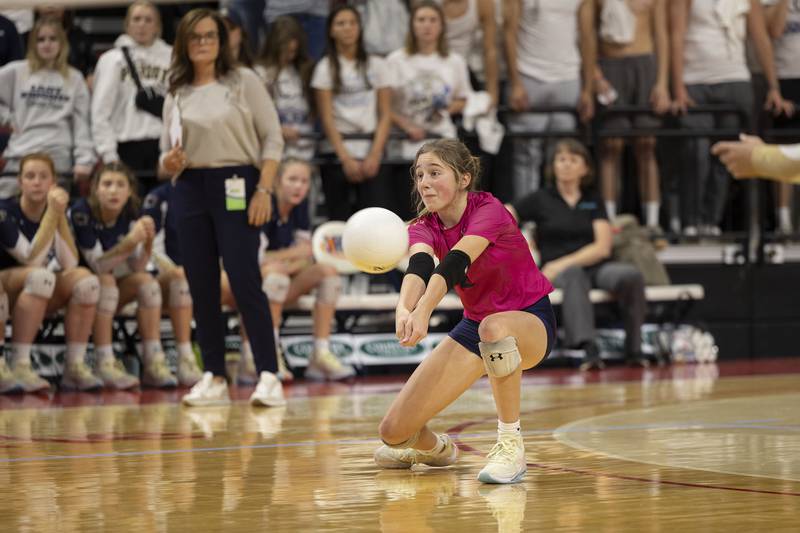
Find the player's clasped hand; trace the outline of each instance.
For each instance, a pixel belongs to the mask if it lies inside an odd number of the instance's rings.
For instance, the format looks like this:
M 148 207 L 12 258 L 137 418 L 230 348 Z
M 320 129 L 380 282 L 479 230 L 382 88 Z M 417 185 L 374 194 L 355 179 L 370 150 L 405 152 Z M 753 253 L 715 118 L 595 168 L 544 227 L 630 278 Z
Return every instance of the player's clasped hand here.
M 48 207 L 61 214 L 65 212 L 69 201 L 69 194 L 62 187 L 54 186 L 48 191 L 47 202 Z
M 140 218 L 138 222 L 141 224 L 145 234 L 145 240 L 151 240 L 155 238 L 156 230 L 154 221 L 152 217 L 145 215 Z
M 397 319 L 397 331 L 401 346 L 408 347 L 416 346 L 421 340 L 427 336 L 430 317 L 430 314 L 416 309 L 407 315 L 401 324 L 400 316 Z

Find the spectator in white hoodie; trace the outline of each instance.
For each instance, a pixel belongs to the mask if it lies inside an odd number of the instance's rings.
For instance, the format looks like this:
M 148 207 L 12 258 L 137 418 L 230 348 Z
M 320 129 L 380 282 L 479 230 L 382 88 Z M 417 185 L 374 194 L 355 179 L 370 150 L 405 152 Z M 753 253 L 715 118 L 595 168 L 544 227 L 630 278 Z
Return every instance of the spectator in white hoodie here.
M 164 97 L 167 87 L 166 81 L 171 59 L 172 49 L 160 38 L 161 22 L 158 10 L 150 0 L 136 0 L 128 9 L 125 21 L 125 33 L 116 40 L 114 48 L 101 56 L 96 66 L 92 107 L 92 128 L 97 150 L 105 164 L 121 161 L 136 171 L 140 178 L 155 174 L 160 153 L 158 144 L 162 127 L 161 118 L 137 106 L 137 94 L 139 90 L 129 67 L 123 49 L 127 49 L 142 86 L 152 90 L 155 95 Z
M 89 96 L 87 86 L 81 73 L 67 64 L 69 48 L 64 31 L 59 22 L 53 19 L 43 19 L 37 22 L 30 34 L 28 52 L 25 60 L 11 62 L 0 69 L 0 123 L 11 126 L 12 134 L 3 155 L 7 162 L 0 180 L 0 197 L 6 198 L 15 195 L 19 189 L 16 176 L 21 158 L 30 152 L 44 152 L 53 159 L 57 174 L 73 174 L 78 179 L 89 176 L 95 159 L 89 125 Z

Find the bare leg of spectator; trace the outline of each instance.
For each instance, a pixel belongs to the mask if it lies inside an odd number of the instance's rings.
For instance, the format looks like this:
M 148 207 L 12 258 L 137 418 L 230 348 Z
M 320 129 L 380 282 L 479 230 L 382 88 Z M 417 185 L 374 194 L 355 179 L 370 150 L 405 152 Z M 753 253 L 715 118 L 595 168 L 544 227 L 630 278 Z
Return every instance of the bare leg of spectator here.
M 661 199 L 660 188 L 660 177 L 655 149 L 657 140 L 653 137 L 636 138 L 634 143 L 639 180 L 640 196 L 642 203 L 642 213 L 645 224 L 650 228 L 658 228 Z
M 617 138 L 607 139 L 603 142 L 602 154 L 600 160 L 600 182 L 602 197 L 606 207 L 607 215 L 611 221 L 617 216 L 617 184 L 620 178 L 620 165 L 624 143 L 623 139 Z

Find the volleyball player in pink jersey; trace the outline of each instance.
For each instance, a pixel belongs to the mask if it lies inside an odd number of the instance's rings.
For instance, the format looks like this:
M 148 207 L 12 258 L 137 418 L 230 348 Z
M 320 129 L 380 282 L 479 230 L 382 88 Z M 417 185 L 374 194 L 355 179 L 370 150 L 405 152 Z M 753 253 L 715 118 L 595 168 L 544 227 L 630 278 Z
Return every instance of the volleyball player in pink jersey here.
M 488 454 L 488 463 L 477 476 L 480 481 L 488 483 L 512 483 L 520 481 L 527 469 L 519 421 L 522 370 L 533 367 L 546 357 L 554 342 L 556 328 L 555 319 L 548 295 L 553 287 L 536 267 L 526 242 L 514 220 L 499 201 L 489 193 L 474 192 L 480 172 L 479 160 L 458 140 L 442 139 L 427 143 L 418 151 L 412 170 L 419 215 L 409 228 L 411 258 L 401 289 L 396 315 L 396 333 L 402 346 L 413 346 L 426 336 L 432 311 L 448 291 L 453 287 L 464 305 L 464 318 L 417 368 L 390 407 L 378 429 L 384 444 L 375 453 L 375 462 L 382 468 L 409 468 L 417 462 L 431 466 L 447 466 L 457 461 L 458 449 L 446 434 L 437 435 L 427 426 L 431 418 L 454 401 L 478 379 L 488 373 L 498 414 L 498 441 Z M 434 268 L 433 255 L 441 262 Z

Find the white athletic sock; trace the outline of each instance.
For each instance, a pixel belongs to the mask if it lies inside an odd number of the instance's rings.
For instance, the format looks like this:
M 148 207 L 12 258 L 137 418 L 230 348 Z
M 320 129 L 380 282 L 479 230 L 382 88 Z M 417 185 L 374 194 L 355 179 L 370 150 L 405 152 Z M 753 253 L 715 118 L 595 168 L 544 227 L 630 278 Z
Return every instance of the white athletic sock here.
M 143 341 L 144 359 L 145 363 L 149 363 L 153 358 L 159 354 L 163 354 L 163 350 L 160 339 Z
M 617 205 L 615 201 L 605 201 L 606 213 L 609 220 L 613 222 L 613 219 L 616 218 L 617 212 Z
M 71 366 L 83 362 L 84 360 L 87 348 L 87 343 L 67 343 L 66 360 L 66 364 Z
M 498 419 L 498 438 L 507 435 L 520 436 L 521 432 L 521 427 L 520 420 L 510 423 L 505 423 Z
M 195 355 L 192 349 L 191 342 L 183 342 L 177 344 L 177 349 L 180 359 L 190 360 L 194 360 Z
M 107 345 L 95 346 L 95 351 L 96 359 L 98 364 L 104 361 L 109 360 L 113 362 L 115 357 L 112 345 Z
M 314 342 L 314 351 L 315 355 L 329 350 L 330 346 L 329 338 L 317 338 Z
M 790 207 L 786 206 L 784 207 L 779 207 L 778 210 L 779 228 L 782 230 L 786 230 L 791 229 L 792 225 L 791 216 L 791 212 Z
M 32 344 L 28 343 L 11 343 L 12 353 L 12 362 L 14 366 L 19 364 L 23 364 L 30 365 L 30 355 L 32 347 Z
M 644 204 L 644 208 L 646 224 L 649 227 L 655 227 L 659 225 L 660 202 L 647 202 Z

